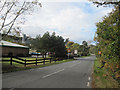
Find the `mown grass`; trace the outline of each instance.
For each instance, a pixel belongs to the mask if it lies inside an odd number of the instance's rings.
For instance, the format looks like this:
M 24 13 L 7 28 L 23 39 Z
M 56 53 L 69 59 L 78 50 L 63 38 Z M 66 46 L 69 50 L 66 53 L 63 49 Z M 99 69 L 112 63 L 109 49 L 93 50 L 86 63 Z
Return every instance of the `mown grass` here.
M 27 60 L 36 60 L 36 58 L 33 58 L 25 57 L 27 58 L 24 57 L 20 59 L 24 59 L 25 60 L 26 59 L 27 63 L 33 63 L 37 61 L 30 61 L 28 62 Z M 16 63 L 17 62 L 11 62 L 15 65 L 20 66 L 24 66 L 24 65 Z M 24 62 L 26 61 L 22 61 L 18 59 L 12 58 L 12 60 L 16 60 L 17 61 L 25 63 Z M 10 58 L 2 58 L 2 60 L 10 60 Z M 10 62 L 1 62 L 4 64 L 10 64 Z M 44 60 L 41 60 L 37 62 L 42 62 Z M 44 59 L 42 58 L 37 58 L 38 59 Z M 40 63 L 37 65 L 42 65 Z M 47 58 L 49 58 L 48 56 Z M 46 61 L 47 61 L 47 60 L 46 59 Z M 48 59 L 48 61 L 49 61 L 49 60 Z
M 96 59 L 94 62 L 94 67 L 93 78 L 92 87 L 95 88 L 118 88 L 119 86 L 118 82 L 112 78 L 106 70 L 105 68 L 100 69 L 99 67 L 101 67 L 101 63 Z
M 35 60 L 37 59 L 33 57 L 34 58 L 27 57 L 23 57 L 20 59 L 22 59 L 26 60 L 24 59 L 29 60 Z M 8 58 L 2 58 L 2 60 L 10 60 L 9 56 Z M 38 59 L 44 59 L 40 57 L 41 58 L 36 58 Z M 18 60 L 14 58 L 12 58 L 15 60 Z M 45 58 L 49 58 L 51 57 L 47 57 Z
M 58 64 L 66 62 L 73 61 L 73 59 L 67 59 L 60 61 L 55 61 L 57 62 L 53 61 L 51 63 L 49 62 L 45 62 L 45 65 L 42 63 L 37 64 L 37 66 L 34 64 L 28 65 L 25 67 L 24 65 L 13 62 L 12 66 L 11 64 L 10 66 L 10 62 L 2 62 L 2 73 L 5 73 L 18 71 L 30 69 L 37 68 L 44 67 L 56 64 Z M 27 59 L 26 57 L 26 60 L 35 60 L 37 58 Z M 6 60 L 4 57 L 3 61 L 5 59 Z M 13 59 L 16 60 L 18 59 Z M 35 61 L 31 61 L 33 62 Z M 8 60 L 9 60 L 9 59 L 8 58 Z M 46 61 L 47 61 L 47 60 L 46 59 Z M 21 62 L 22 62 L 22 61 L 21 60 Z

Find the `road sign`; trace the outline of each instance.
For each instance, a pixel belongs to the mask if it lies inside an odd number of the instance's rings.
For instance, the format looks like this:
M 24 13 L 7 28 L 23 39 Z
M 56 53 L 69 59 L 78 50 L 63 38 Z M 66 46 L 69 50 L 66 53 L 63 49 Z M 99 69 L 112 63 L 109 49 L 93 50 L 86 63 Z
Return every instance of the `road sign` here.
M 71 52 L 70 48 L 68 48 L 67 51 L 69 54 Z
M 74 50 L 74 54 L 77 54 L 79 52 L 76 50 Z
M 101 54 L 101 51 L 98 51 L 98 54 Z

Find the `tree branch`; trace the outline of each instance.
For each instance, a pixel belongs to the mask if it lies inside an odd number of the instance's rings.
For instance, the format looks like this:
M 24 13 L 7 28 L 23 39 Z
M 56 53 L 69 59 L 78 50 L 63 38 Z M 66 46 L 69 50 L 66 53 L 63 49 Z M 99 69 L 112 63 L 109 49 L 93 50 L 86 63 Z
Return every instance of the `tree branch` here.
M 30 3 L 28 3 L 25 1 L 21 4 L 23 5 L 18 6 L 16 5 L 17 1 L 16 3 L 17 0 L 14 0 L 13 2 L 9 4 L 8 2 L 9 7 L 7 11 L 5 13 L 3 18 L 2 23 L 0 30 L 1 32 L 4 28 L 5 30 L 6 25 L 8 30 L 6 34 L 6 35 L 3 36 L 2 39 L 0 39 L 1 40 L 8 34 L 14 25 L 15 22 L 18 17 L 26 11 L 33 7 L 33 5 L 31 5 L 35 3 L 28 4 Z M 11 15 L 15 14 L 15 16 L 12 16 L 11 21 L 10 20 L 7 24 L 6 21 L 8 18 L 9 13 L 12 13 L 11 9 L 13 8 L 14 9 L 14 6 L 18 8 L 14 10 L 13 11 L 15 12 Z M 42 7 L 41 3 L 40 5 L 39 3 L 40 7 Z M 7 3 L 6 2 L 6 4 L 7 4 Z M 4 6 L 5 8 L 5 5 Z M 6 7 L 7 7 L 7 6 L 6 5 Z M 19 7 L 20 7 L 20 8 L 19 9 Z M 3 7 L 3 9 L 4 9 L 4 8 Z M 2 9 L 1 8 L 1 10 L 2 10 Z
M 5 1 L 0 11 L 0 13 L 3 9 L 6 3 L 6 1 Z
M 5 37 L 6 37 L 8 33 L 9 33 L 12 28 L 14 24 L 14 22 L 13 22 L 8 31 L 1 39 L 0 41 Z
M 20 12 L 22 11 L 25 4 L 25 2 L 24 2 L 20 10 L 19 9 L 19 13 L 18 11 L 17 14 L 15 18 L 14 17 L 13 22 L 8 31 L 1 39 L 1 40 L 9 33 L 13 26 L 16 20 L 21 13 Z
M 93 2 L 93 3 L 98 5 L 97 8 L 100 4 L 100 6 L 105 5 L 111 5 L 109 4 L 116 5 L 120 5 L 120 2 Z
M 13 1 L 13 3 L 9 9 L 7 11 L 5 15 L 4 20 L 0 29 L 0 31 L 3 29 L 7 16 L 10 11 L 14 5 L 15 3 Z

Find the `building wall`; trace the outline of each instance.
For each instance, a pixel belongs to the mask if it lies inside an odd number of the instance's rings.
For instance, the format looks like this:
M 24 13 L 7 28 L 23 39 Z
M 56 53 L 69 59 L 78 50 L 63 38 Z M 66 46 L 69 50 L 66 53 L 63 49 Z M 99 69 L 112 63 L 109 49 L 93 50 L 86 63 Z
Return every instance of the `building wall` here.
M 8 56 L 11 52 L 13 55 L 14 56 L 18 56 L 16 55 L 23 56 L 27 56 L 29 53 L 29 49 L 27 48 L 13 47 L 9 47 L 3 46 L 2 49 L 2 56 Z

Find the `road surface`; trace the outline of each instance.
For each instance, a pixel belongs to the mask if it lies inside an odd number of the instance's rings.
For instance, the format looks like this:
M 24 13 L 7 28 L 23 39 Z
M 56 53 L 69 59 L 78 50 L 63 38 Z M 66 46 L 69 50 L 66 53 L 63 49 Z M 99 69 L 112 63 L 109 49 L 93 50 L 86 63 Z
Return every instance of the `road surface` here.
M 60 64 L 58 64 L 50 66 L 34 69 L 27 70 L 14 72 L 10 73 L 3 74 L 2 78 L 3 82 L 2 84 L 3 88 L 13 88 L 11 89 L 18 88 L 91 88 L 91 77 L 92 69 L 95 58 L 95 56 L 88 56 L 90 57 L 82 58 L 77 58 L 77 60 Z

